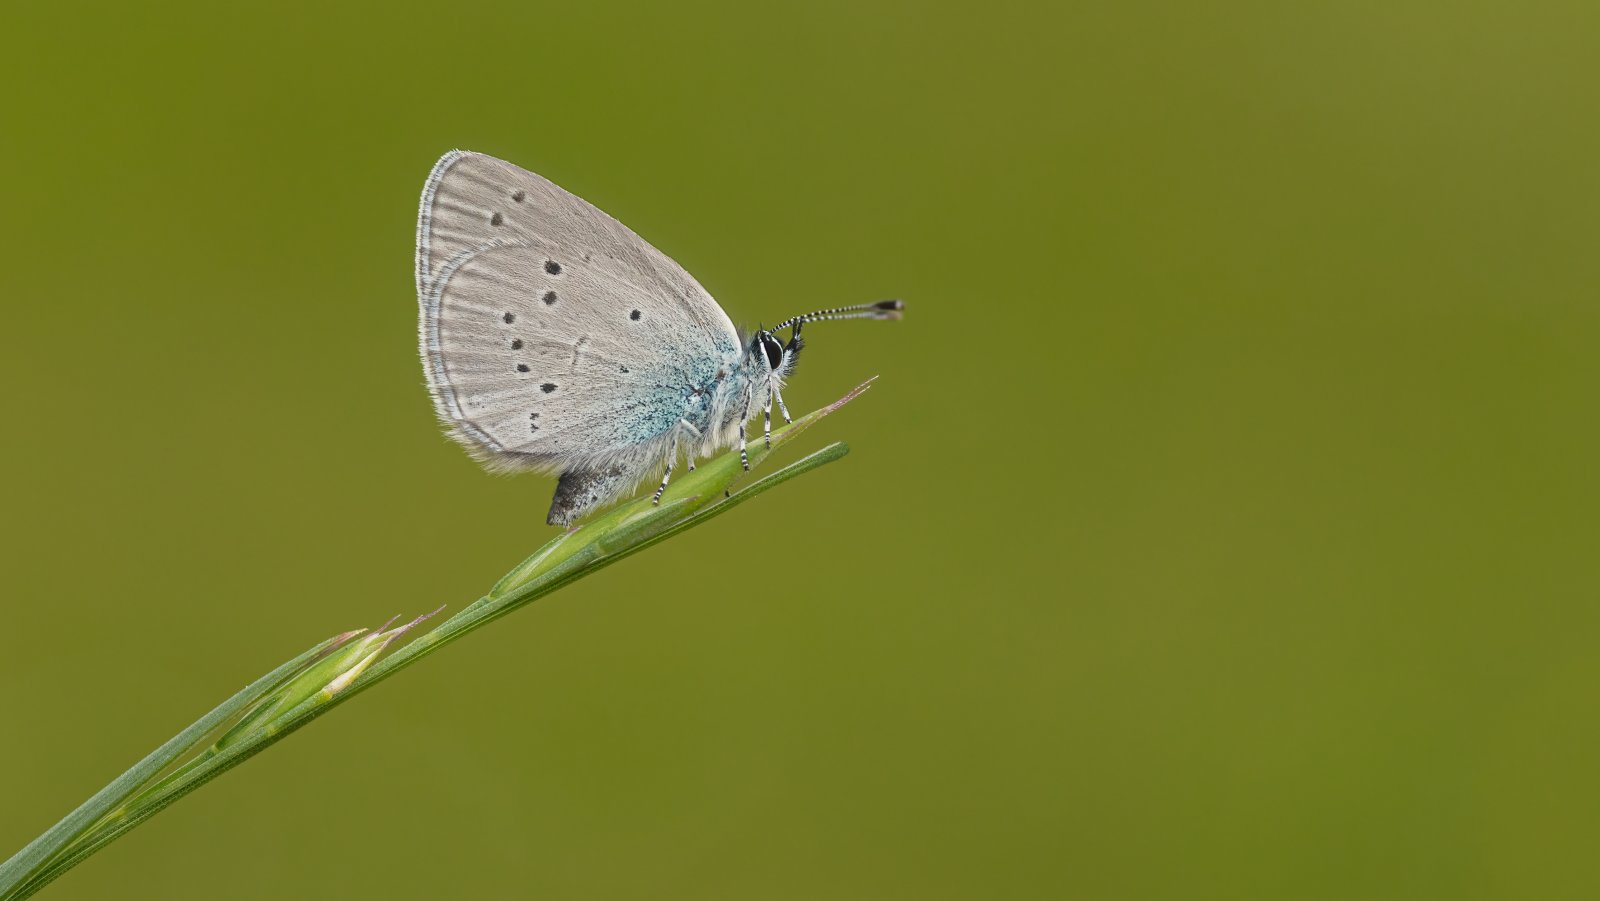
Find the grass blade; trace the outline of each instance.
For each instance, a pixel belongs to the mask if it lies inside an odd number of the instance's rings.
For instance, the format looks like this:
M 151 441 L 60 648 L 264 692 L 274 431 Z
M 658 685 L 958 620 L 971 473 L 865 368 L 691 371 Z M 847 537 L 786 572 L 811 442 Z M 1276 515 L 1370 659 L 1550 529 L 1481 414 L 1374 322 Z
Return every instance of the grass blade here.
M 209 734 L 254 703 L 347 636 L 337 636 L 315 646 L 256 680 L 169 740 L 114 780 L 0 866 L 0 898 L 36 874 L 75 840 L 118 808 L 170 765 L 199 746 Z

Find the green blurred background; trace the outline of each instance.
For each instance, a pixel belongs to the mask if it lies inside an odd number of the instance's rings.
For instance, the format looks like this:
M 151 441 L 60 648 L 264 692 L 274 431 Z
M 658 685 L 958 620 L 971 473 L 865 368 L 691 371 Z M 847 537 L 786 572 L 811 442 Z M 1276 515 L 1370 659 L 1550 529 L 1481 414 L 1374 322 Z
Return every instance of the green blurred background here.
M 540 172 L 613 213 L 685 265 L 746 325 L 836 303 L 905 296 L 905 322 L 820 324 L 787 400 L 799 412 L 880 373 L 875 390 L 807 437 L 851 442 L 851 457 L 500 622 L 348 705 L 176 806 L 54 884 L 43 897 L 958 899 L 1594 897 L 1600 892 L 1600 778 L 1596 777 L 1597 289 L 1600 285 L 1600 10 L 1593 3 L 1241 2 L 1094 4 L 269 4 L 15 5 L 4 14 L 5 382 L 0 857 L 246 681 L 328 634 L 473 598 L 545 538 L 550 479 L 485 476 L 435 428 L 416 355 L 412 252 L 416 199 L 431 163 L 453 146 L 489 152 Z

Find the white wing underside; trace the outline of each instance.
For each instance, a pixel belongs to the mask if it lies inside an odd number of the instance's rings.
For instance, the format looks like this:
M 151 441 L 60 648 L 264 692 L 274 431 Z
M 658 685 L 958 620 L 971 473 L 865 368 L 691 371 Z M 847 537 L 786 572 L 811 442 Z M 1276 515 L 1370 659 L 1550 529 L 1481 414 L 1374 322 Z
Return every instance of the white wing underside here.
M 676 419 L 672 407 L 686 386 L 704 383 L 707 368 L 738 357 L 738 335 L 725 313 L 689 273 L 613 218 L 534 173 L 492 157 L 455 150 L 436 163 L 422 195 L 417 234 L 416 275 L 420 307 L 420 345 L 437 413 L 475 454 L 493 466 L 557 469 L 612 460 L 638 469 L 647 447 L 658 447 Z

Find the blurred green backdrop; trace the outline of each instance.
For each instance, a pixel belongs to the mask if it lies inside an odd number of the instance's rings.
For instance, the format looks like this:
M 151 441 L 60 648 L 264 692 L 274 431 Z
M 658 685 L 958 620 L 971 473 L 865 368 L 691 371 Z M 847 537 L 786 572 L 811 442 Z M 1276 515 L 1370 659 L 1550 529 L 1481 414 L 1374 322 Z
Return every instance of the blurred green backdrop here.
M 1098 4 L 264 4 L 16 5 L 4 14 L 6 409 L 0 854 L 8 854 L 227 693 L 323 636 L 447 602 L 458 609 L 548 536 L 549 479 L 487 477 L 435 428 L 416 356 L 411 257 L 416 197 L 435 157 L 455 146 L 490 152 L 539 171 L 619 217 L 693 271 L 741 323 L 836 303 L 905 296 L 904 323 L 819 325 L 788 402 L 811 410 L 872 373 L 879 386 L 812 434 L 853 444 L 850 458 L 503 621 L 365 696 L 173 808 L 50 887 L 44 897 L 968 899 L 1594 897 L 1600 889 L 1596 714 L 1597 289 L 1600 285 L 1600 9 L 1592 3 L 1261 2 Z

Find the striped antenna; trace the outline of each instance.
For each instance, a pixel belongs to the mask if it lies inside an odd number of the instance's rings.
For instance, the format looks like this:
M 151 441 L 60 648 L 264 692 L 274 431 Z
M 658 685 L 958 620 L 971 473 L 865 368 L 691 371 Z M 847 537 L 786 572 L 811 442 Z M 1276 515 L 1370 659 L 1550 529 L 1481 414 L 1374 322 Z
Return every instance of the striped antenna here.
M 773 327 L 772 332 L 791 326 L 816 321 L 855 319 L 897 320 L 901 318 L 901 313 L 904 309 L 904 303 L 899 298 L 872 303 L 820 310 L 790 318 Z

